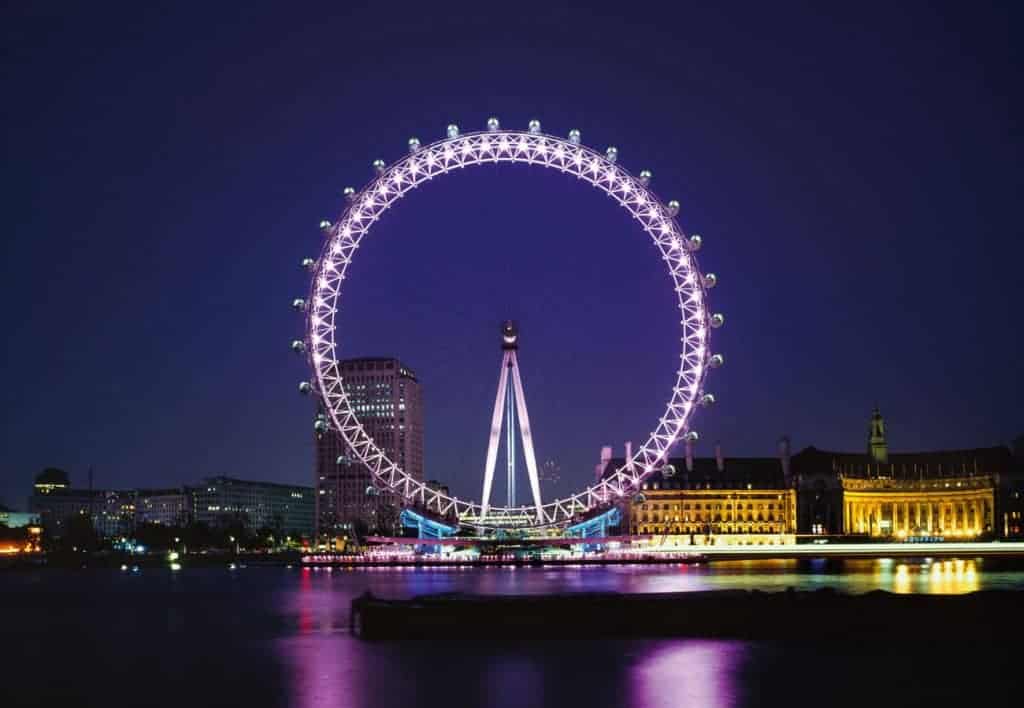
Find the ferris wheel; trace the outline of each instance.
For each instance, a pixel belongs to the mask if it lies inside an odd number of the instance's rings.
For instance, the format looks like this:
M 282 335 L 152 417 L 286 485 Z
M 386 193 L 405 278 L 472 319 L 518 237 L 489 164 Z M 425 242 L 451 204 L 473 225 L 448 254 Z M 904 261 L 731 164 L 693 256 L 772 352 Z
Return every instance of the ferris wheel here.
M 689 426 L 696 407 L 713 403 L 715 397 L 703 389 L 707 371 L 723 364 L 723 356 L 710 350 L 709 331 L 724 324 L 723 315 L 708 312 L 705 293 L 717 283 L 715 274 L 700 274 L 694 254 L 701 247 L 701 236 L 685 235 L 676 218 L 680 204 L 674 200 L 664 203 L 650 190 L 651 172 L 644 170 L 635 177 L 618 164 L 618 150 L 610 146 L 602 153 L 581 144 L 579 130 L 570 130 L 567 140 L 541 132 L 540 121 L 531 120 L 526 131 L 502 129 L 497 118 L 490 118 L 484 131 L 462 134 L 456 125 L 448 125 L 445 138 L 423 146 L 417 138 L 408 140 L 408 154 L 390 166 L 380 159 L 373 162 L 375 177 L 359 191 L 345 188 L 346 206 L 337 221 L 319 223 L 327 239 L 318 259 L 305 258 L 301 264 L 312 273 L 309 300 L 296 299 L 292 305 L 306 313 L 305 339 L 292 341 L 292 350 L 308 355 L 314 379 L 300 384 L 302 392 L 316 392 L 323 401 L 324 416 L 316 422 L 319 431 L 338 431 L 356 459 L 368 469 L 377 485 L 401 497 L 408 505 L 479 528 L 538 527 L 562 525 L 634 495 L 646 477 L 663 467 L 674 444 L 683 437 L 694 442 L 698 434 Z M 455 497 L 414 478 L 387 456 L 367 433 L 349 399 L 338 366 L 335 319 L 342 305 L 342 288 L 360 244 L 385 211 L 393 207 L 411 190 L 460 168 L 517 162 L 566 173 L 601 190 L 626 209 L 653 241 L 665 263 L 679 311 L 678 323 L 681 348 L 675 382 L 664 411 L 646 441 L 631 453 L 623 465 L 573 495 L 533 506 L 501 507 Z

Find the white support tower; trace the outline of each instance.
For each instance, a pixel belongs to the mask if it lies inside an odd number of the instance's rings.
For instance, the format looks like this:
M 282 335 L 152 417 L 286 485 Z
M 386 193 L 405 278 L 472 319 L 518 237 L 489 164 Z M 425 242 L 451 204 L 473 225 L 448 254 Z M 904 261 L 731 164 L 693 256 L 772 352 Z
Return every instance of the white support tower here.
M 481 520 L 486 519 L 490 506 L 490 498 L 503 420 L 507 416 L 506 450 L 507 454 L 507 507 L 515 507 L 515 438 L 514 431 L 517 416 L 530 485 L 538 519 L 543 520 L 543 507 L 541 499 L 538 473 L 527 409 L 517 360 L 518 332 L 514 322 L 508 321 L 502 326 L 502 340 L 503 356 L 496 399 L 492 417 L 489 442 L 486 460 L 482 502 Z

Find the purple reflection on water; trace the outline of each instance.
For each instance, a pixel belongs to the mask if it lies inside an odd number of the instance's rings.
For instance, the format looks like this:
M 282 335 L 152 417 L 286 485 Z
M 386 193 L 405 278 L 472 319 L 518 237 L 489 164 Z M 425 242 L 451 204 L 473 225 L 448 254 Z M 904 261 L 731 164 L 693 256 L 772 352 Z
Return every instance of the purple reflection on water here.
M 331 636 L 325 637 L 312 635 L 279 640 L 276 644 L 277 653 L 285 665 L 289 694 L 287 704 L 296 708 L 320 708 L 325 707 L 344 708 L 375 704 L 363 694 L 362 674 L 365 670 L 359 645 L 350 638 L 342 636 Z
M 739 705 L 738 671 L 749 650 L 749 645 L 736 641 L 691 640 L 659 643 L 630 670 L 631 704 L 645 708 L 692 706 L 696 708 L 724 708 Z
M 365 706 L 450 706 L 454 695 L 460 705 L 514 706 L 629 705 L 648 707 L 692 705 L 713 708 L 737 705 L 736 672 L 746 654 L 744 643 L 697 640 L 645 641 L 478 641 L 364 642 L 351 636 L 348 625 L 350 599 L 366 590 L 392 597 L 456 590 L 483 592 L 548 592 L 592 588 L 594 578 L 610 589 L 620 585 L 630 573 L 592 574 L 586 569 L 552 572 L 504 569 L 485 573 L 452 570 L 439 572 L 412 570 L 402 572 L 298 571 L 293 588 L 278 595 L 281 612 L 291 629 L 272 641 L 273 651 L 283 671 L 288 704 L 305 708 L 355 708 Z M 680 568 L 666 575 L 663 568 L 662 579 L 648 578 L 649 589 L 687 586 L 699 579 Z
M 526 705 L 544 705 L 544 667 L 539 664 L 536 657 L 518 656 L 510 656 L 498 654 L 488 663 L 487 670 L 480 678 L 479 689 L 482 696 L 492 696 L 488 704 L 497 708 L 521 708 Z M 547 667 L 550 671 L 556 667 Z

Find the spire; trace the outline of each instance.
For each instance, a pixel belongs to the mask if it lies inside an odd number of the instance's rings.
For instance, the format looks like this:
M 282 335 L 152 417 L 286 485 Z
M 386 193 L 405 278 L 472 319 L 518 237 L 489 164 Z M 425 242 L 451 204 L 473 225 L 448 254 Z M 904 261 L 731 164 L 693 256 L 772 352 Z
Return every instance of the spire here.
M 885 423 L 883 418 L 877 405 L 874 407 L 869 427 L 869 432 L 868 451 L 872 458 L 876 462 L 883 463 L 887 462 L 888 453 L 885 432 Z

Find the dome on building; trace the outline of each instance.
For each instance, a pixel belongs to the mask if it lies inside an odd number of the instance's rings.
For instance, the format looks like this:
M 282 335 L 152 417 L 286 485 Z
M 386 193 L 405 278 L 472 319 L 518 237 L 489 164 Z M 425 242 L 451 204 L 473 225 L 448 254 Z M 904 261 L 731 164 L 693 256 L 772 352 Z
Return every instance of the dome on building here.
M 63 470 L 51 467 L 45 469 L 35 477 L 35 485 L 61 486 L 65 487 L 69 486 L 69 478 L 67 473 Z

